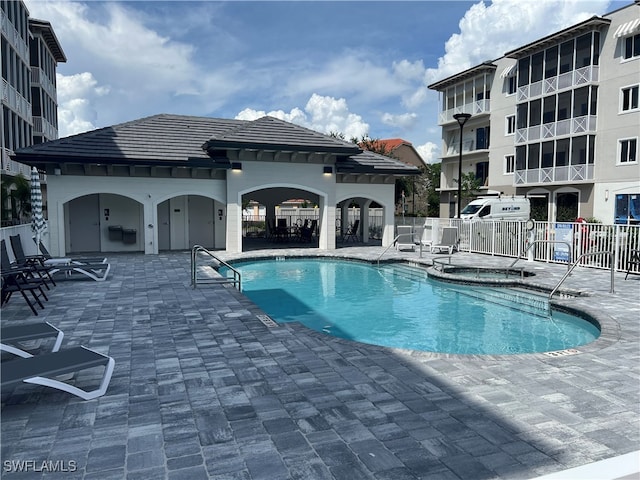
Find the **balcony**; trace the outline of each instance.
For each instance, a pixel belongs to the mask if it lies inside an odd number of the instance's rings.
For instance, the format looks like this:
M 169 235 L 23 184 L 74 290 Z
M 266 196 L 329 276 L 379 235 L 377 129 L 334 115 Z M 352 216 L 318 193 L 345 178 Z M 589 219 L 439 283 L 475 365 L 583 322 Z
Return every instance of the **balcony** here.
M 544 124 L 516 130 L 515 141 L 515 145 L 547 139 L 552 139 L 556 137 L 575 134 L 595 133 L 597 124 L 597 116 L 593 115 L 588 115 Z
M 514 173 L 514 186 L 525 186 L 545 184 L 574 183 L 589 182 L 593 180 L 594 176 L 594 164 L 580 164 L 578 165 L 573 165 L 557 167 L 549 167 L 536 169 L 522 170 L 516 170 Z
M 2 79 L 2 101 L 23 118 L 30 124 L 32 124 L 32 108 L 30 103 L 21 95 L 17 91 L 13 86 L 9 85 L 8 81 Z
M 41 68 L 35 67 L 31 67 L 31 82 L 32 86 L 36 86 L 42 88 L 49 96 L 55 102 L 57 99 L 57 92 L 56 88 L 54 84 L 44 72 Z
M 447 149 L 445 156 L 459 156 L 459 141 L 453 141 Z M 468 153 L 474 151 L 474 144 L 475 144 L 474 140 L 463 140 L 462 150 L 463 154 Z
M 599 81 L 599 66 L 595 65 L 591 65 L 540 81 L 518 87 L 517 92 L 517 102 L 524 102 L 539 97 L 552 94 L 559 91 L 577 87 Z
M 44 136 L 48 140 L 54 140 L 58 138 L 58 131 L 48 120 L 43 117 L 39 116 L 33 116 L 33 135 L 40 135 Z
M 22 174 L 26 179 L 30 178 L 31 172 L 31 168 L 28 166 L 13 160 L 8 155 L 12 152 L 8 149 L 2 148 L 1 170 L 3 175 L 17 176 L 18 174 Z
M 438 124 L 441 125 L 455 121 L 453 115 L 460 113 L 471 113 L 472 115 L 489 114 L 490 112 L 490 99 L 483 99 L 454 108 L 443 111 L 439 113 Z

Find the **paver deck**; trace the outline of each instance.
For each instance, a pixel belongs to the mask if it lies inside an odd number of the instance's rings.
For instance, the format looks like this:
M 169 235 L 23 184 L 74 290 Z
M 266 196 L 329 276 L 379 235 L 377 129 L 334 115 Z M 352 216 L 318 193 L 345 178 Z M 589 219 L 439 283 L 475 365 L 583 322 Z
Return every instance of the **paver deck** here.
M 46 320 L 66 332 L 63 347 L 81 344 L 115 357 L 116 367 L 106 396 L 88 402 L 43 386 L 24 385 L 2 393 L 1 428 L 2 478 L 163 479 L 434 479 L 520 479 L 533 478 L 640 450 L 640 276 L 615 274 L 615 294 L 609 294 L 609 272 L 578 267 L 566 285 L 591 295 L 562 301 L 596 314 L 605 328 L 606 336 L 570 355 L 463 356 L 409 352 L 360 344 L 323 335 L 296 323 L 267 328 L 256 316 L 264 313 L 238 291 L 220 285 L 191 288 L 188 251 L 150 256 L 139 254 L 108 255 L 113 266 L 108 281 L 60 281 L 40 315 L 35 318 L 19 296 L 2 309 L 3 325 Z M 552 287 L 566 271 L 566 266 L 520 261 L 520 265 L 537 273 L 530 281 Z M 456 253 L 453 260 L 481 265 L 509 265 L 513 259 Z M 382 252 L 382 247 L 351 247 L 337 250 L 331 254 L 373 260 Z M 263 255 L 317 255 L 319 250 L 282 250 L 231 255 L 219 252 L 225 259 Z M 390 251 L 384 258 L 405 258 L 429 264 L 433 255 Z M 86 385 L 100 376 L 89 371 L 77 375 L 76 382 Z

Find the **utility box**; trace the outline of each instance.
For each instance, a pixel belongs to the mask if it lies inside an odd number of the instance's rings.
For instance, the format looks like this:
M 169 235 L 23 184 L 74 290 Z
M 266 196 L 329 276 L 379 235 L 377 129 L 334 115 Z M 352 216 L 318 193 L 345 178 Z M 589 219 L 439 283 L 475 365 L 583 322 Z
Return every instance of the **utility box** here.
M 124 244 L 135 244 L 137 241 L 137 231 L 134 229 L 123 229 L 122 232 L 122 240 Z
M 109 240 L 112 241 L 123 241 L 123 230 L 122 226 L 109 226 L 108 228 Z

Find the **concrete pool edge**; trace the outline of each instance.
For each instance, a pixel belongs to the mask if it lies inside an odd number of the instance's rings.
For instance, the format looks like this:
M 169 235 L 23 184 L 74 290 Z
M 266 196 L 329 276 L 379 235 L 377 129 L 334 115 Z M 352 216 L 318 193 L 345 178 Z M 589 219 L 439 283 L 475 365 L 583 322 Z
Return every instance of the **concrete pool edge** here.
M 591 353 L 610 347 L 620 340 L 620 326 L 614 318 L 591 308 L 587 304 L 573 305 L 567 302 L 589 299 L 591 295 L 585 292 L 573 289 L 566 289 L 572 291 L 571 298 L 559 300 L 554 300 L 551 304 L 554 309 L 566 312 L 582 318 L 596 326 L 600 331 L 600 336 L 590 343 L 558 351 L 508 354 L 461 354 L 423 351 L 381 346 L 333 336 L 310 328 L 299 322 L 275 323 L 279 326 L 290 325 L 298 325 L 308 332 L 337 340 L 346 344 L 357 344 L 380 349 L 412 357 L 483 361 L 530 359 L 551 360 L 562 357 Z M 232 266 L 233 263 L 280 259 L 284 261 L 288 259 L 320 259 L 352 261 L 374 265 L 378 263 L 375 259 L 368 259 L 342 253 L 331 252 L 315 253 L 302 252 L 298 254 L 275 252 L 255 251 L 248 255 L 230 256 L 227 260 Z M 549 293 L 552 289 L 547 286 L 535 283 L 531 284 L 526 283 L 526 278 L 535 279 L 535 275 L 516 280 L 513 286 L 540 292 Z M 432 265 L 424 261 L 419 262 L 412 259 L 387 259 L 379 264 L 403 264 L 425 269 L 425 274 Z M 487 285 L 491 287 L 501 287 L 510 288 L 502 283 Z M 469 283 L 463 280 L 450 283 Z M 242 292 L 243 297 L 249 300 Z

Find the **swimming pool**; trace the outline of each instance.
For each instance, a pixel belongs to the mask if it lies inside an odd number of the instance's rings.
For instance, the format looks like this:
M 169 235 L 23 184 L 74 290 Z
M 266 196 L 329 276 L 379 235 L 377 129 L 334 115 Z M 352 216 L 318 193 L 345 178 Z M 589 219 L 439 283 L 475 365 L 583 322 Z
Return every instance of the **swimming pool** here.
M 342 338 L 370 344 L 432 352 L 466 354 L 511 354 L 556 351 L 584 345 L 596 339 L 600 333 L 599 329 L 587 320 L 559 311 L 549 312 L 546 298 L 505 288 L 484 288 L 468 285 L 458 285 L 429 279 L 424 269 L 400 264 L 383 264 L 378 267 L 364 262 L 319 258 L 287 258 L 236 262 L 232 265 L 242 273 L 243 292 L 277 322 L 299 322 L 312 329 Z

